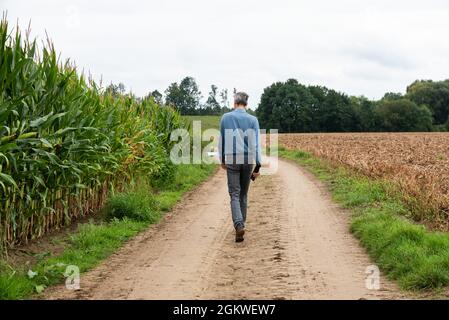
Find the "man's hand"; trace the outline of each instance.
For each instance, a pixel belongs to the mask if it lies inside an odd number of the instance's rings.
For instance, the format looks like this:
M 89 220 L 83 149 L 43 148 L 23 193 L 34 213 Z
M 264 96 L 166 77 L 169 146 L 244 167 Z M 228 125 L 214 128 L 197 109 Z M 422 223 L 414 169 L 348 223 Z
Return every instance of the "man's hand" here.
M 260 176 L 260 172 L 253 172 L 252 175 L 253 181 L 259 177 Z
M 225 164 L 223 163 L 221 163 L 221 168 L 225 170 L 227 169 Z
M 257 180 L 255 179 L 260 176 L 260 172 L 259 171 L 261 167 L 260 163 L 257 163 L 251 175 L 251 180 L 253 181 Z

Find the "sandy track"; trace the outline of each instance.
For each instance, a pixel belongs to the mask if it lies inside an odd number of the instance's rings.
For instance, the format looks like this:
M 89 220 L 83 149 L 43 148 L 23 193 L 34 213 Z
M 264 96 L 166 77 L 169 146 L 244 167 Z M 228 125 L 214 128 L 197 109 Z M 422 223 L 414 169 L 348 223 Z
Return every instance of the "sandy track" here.
M 82 276 L 80 291 L 69 291 L 61 286 L 47 293 L 47 298 L 61 299 L 389 299 L 401 297 L 394 285 L 381 277 L 381 290 L 368 290 L 365 286 L 366 268 L 372 264 L 364 251 L 348 231 L 347 213 L 337 208 L 330 200 L 325 188 L 308 174 L 295 165 L 285 161 L 280 161 L 278 173 L 270 176 L 263 176 L 251 185 L 247 229 L 244 243 L 235 243 L 230 214 L 225 171 L 219 171 L 214 177 L 186 196 L 164 220 L 160 225 L 151 228 L 130 241 L 118 252 L 95 269 Z

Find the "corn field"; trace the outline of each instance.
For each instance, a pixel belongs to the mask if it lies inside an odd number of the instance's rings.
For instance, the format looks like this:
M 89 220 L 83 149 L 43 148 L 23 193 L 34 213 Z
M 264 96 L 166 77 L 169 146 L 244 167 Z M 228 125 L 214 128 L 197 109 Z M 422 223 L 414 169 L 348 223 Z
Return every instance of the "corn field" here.
M 347 134 L 285 134 L 279 135 L 279 142 L 288 149 L 298 149 L 309 152 L 317 156 L 348 167 L 370 177 L 387 179 L 400 189 L 404 199 L 411 211 L 414 219 L 427 225 L 432 228 L 445 231 L 449 230 L 449 133 L 349 133 Z
M 114 96 L 106 92 L 94 82 L 79 74 L 74 64 L 69 61 L 60 62 L 51 41 L 38 47 L 35 40 L 30 40 L 28 32 L 24 38 L 18 28 L 11 29 L 5 17 L 0 24 L 0 224 L 0 247 L 23 242 L 42 235 L 53 229 L 69 224 L 73 220 L 96 211 L 102 207 L 109 191 L 119 189 L 139 175 L 153 175 L 168 165 L 169 135 L 172 130 L 183 125 L 183 121 L 177 112 L 167 107 L 157 105 L 150 99 L 138 100 L 131 96 Z

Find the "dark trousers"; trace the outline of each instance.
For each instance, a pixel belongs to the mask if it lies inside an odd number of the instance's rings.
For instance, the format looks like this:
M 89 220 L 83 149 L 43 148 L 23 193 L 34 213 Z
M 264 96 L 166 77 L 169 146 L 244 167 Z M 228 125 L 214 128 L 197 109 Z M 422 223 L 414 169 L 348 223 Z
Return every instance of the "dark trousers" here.
M 228 187 L 230 198 L 232 217 L 235 229 L 239 226 L 243 227 L 246 221 L 248 200 L 248 193 L 250 182 L 251 175 L 253 171 L 254 165 L 252 164 L 226 164 L 227 171 Z

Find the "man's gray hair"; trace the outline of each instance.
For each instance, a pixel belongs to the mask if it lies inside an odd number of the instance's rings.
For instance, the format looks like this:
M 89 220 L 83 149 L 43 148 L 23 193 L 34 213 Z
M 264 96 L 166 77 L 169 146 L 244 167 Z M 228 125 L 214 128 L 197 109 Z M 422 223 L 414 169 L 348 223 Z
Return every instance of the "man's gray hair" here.
M 242 105 L 247 106 L 248 102 L 248 98 L 249 98 L 248 94 L 244 92 L 236 92 L 234 96 L 234 103 L 237 105 Z

